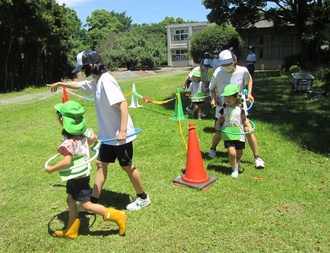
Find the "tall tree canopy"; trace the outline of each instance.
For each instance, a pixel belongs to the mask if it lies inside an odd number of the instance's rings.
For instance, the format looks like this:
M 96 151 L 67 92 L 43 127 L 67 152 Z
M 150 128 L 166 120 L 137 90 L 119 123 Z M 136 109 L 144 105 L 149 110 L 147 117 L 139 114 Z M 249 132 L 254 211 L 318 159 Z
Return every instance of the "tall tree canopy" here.
M 81 23 L 74 11 L 56 3 L 54 0 L 2 0 L 0 4 L 0 55 L 3 56 L 3 63 L 0 67 L 0 79 L 1 81 L 0 92 L 4 92 L 23 89 L 32 85 L 36 86 L 44 84 L 68 75 L 70 60 L 68 60 L 73 49 L 79 45 L 77 41 L 81 36 L 80 30 Z
M 322 41 L 330 38 L 324 38 L 330 34 L 325 32 L 329 28 L 330 20 L 330 0 L 273 0 L 269 1 L 255 0 L 202 0 L 203 3 L 206 8 L 211 10 L 207 17 L 210 22 L 214 22 L 218 24 L 222 24 L 229 22 L 236 28 L 244 28 L 252 25 L 261 19 L 265 19 L 273 21 L 275 26 L 291 24 L 295 24 L 300 40 L 300 44 L 302 61 L 314 60 L 315 55 L 319 53 Z
M 112 32 L 116 33 L 128 31 L 131 25 L 131 18 L 125 16 L 125 12 L 121 13 L 115 13 L 114 11 L 110 12 L 105 10 L 94 10 L 91 15 L 87 17 L 85 26 L 88 28 L 87 33 L 90 45 L 92 49 L 95 49 L 98 43 L 102 40 L 107 37 L 108 33 Z

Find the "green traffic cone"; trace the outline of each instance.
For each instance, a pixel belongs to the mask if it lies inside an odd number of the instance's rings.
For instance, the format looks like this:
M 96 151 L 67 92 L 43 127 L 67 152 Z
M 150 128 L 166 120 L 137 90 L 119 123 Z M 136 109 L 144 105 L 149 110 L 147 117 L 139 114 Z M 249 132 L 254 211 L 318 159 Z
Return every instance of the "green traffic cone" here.
M 180 90 L 178 87 L 176 90 L 176 95 L 177 99 L 176 97 L 175 108 L 175 113 L 172 119 L 175 120 L 185 120 L 186 118 L 183 112 L 182 103 L 180 94 Z

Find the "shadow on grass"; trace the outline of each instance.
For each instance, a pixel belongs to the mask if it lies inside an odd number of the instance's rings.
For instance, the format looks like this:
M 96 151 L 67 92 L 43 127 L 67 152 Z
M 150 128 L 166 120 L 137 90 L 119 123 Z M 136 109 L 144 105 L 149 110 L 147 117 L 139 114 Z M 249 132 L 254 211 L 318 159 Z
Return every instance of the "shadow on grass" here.
M 99 200 L 99 204 L 106 206 L 110 206 L 118 210 L 122 210 L 126 209 L 126 207 L 131 201 L 131 200 L 133 197 L 128 194 L 115 192 L 103 189 L 102 190 L 101 195 Z
M 325 155 L 329 155 L 330 149 L 328 142 L 330 138 L 330 128 L 328 127 L 330 120 L 330 98 L 312 99 L 308 100 L 306 92 L 293 93 L 291 88 L 292 86 L 287 77 L 279 77 L 256 80 L 257 85 L 253 91 L 256 102 L 249 113 L 252 120 L 255 119 L 274 125 L 274 131 L 278 132 L 291 141 L 296 143 L 302 148 Z

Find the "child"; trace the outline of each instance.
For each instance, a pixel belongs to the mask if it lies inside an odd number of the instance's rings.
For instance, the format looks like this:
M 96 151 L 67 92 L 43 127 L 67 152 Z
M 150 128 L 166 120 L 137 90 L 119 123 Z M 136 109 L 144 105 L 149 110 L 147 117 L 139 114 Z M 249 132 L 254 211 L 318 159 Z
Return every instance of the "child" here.
M 84 109 L 79 103 L 72 101 L 68 101 L 65 103 L 55 105 L 59 121 L 63 128 L 62 133 L 64 137 L 64 140 L 58 148 L 58 152 L 63 155 L 63 159 L 55 165 L 45 168 L 46 172 L 50 174 L 54 172 L 84 163 L 89 159 L 89 144 L 95 142 L 95 136 L 90 129 L 86 129 L 86 122 L 83 117 Z M 55 231 L 53 236 L 60 237 L 70 238 L 72 239 L 77 238 L 80 225 L 79 213 L 75 202 L 79 201 L 81 206 L 85 211 L 95 213 L 103 216 L 104 221 L 113 221 L 119 226 L 119 235 L 124 236 L 126 232 L 126 214 L 125 212 L 110 208 L 106 208 L 102 205 L 96 204 L 90 202 L 91 192 L 90 183 L 90 173 L 91 167 L 89 163 L 85 166 L 85 173 L 80 173 L 67 181 L 66 185 L 67 199 L 67 203 L 69 207 L 69 220 L 67 230 Z
M 232 172 L 231 176 L 234 178 L 237 178 L 239 173 L 238 167 L 243 154 L 243 150 L 245 147 L 245 135 L 240 133 L 247 132 L 251 133 L 253 130 L 250 123 L 245 115 L 245 112 L 242 108 L 241 104 L 241 100 L 238 87 L 234 84 L 228 84 L 225 88 L 223 93 L 220 95 L 224 97 L 225 104 L 224 108 L 220 112 L 221 115 L 218 119 L 216 123 L 216 130 L 219 131 L 220 129 L 220 124 L 223 123 L 223 126 L 221 130 L 225 130 L 227 132 L 221 132 L 221 137 L 224 141 L 224 145 L 228 152 L 229 162 L 232 168 Z M 229 134 L 231 133 L 238 133 L 236 134 Z
M 193 107 L 192 117 L 194 116 L 194 112 L 197 111 L 198 113 L 198 119 L 201 120 L 202 120 L 202 105 L 204 102 L 204 98 L 205 94 L 204 93 L 205 89 L 202 81 L 201 80 L 201 71 L 198 70 L 193 73 L 193 80 L 190 85 L 188 91 L 189 96 L 192 98 Z

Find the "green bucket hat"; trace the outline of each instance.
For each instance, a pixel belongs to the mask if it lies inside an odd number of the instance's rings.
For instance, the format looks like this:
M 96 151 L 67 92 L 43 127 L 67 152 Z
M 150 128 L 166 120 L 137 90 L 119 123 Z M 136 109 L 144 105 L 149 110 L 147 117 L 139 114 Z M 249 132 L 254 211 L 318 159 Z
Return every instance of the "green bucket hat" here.
M 86 122 L 83 116 L 84 112 L 84 108 L 78 103 L 74 101 L 68 101 L 64 103 L 60 103 L 55 105 L 55 109 L 62 115 L 63 119 L 63 126 L 66 131 L 70 134 L 75 135 L 79 135 L 83 134 L 86 130 Z
M 193 76 L 197 77 L 201 77 L 201 71 L 197 70 L 193 73 Z
M 239 89 L 238 89 L 237 85 L 233 84 L 228 84 L 225 88 L 223 93 L 220 95 L 224 97 L 227 96 L 231 96 L 237 93 L 239 93 Z

